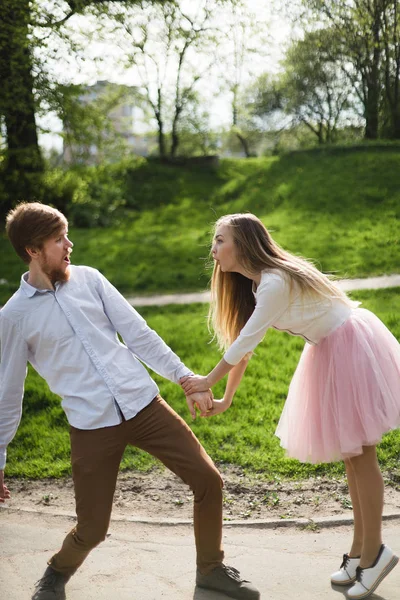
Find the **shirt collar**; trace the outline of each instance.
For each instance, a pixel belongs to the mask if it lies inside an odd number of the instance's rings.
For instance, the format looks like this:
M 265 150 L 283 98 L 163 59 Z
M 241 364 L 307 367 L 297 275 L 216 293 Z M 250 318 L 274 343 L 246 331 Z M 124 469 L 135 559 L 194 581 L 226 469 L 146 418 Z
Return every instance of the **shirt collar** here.
M 37 293 L 45 293 L 50 291 L 52 290 L 45 289 L 41 290 L 36 288 L 28 283 L 29 272 L 27 272 L 22 275 L 21 280 L 21 288 L 24 292 L 29 298 L 34 296 Z

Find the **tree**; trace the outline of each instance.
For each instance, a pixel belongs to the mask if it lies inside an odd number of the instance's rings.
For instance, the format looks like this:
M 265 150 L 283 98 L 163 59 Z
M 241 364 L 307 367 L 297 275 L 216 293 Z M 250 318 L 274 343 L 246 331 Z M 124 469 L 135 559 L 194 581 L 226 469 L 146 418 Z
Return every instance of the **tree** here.
M 332 47 L 332 59 L 341 59 L 342 67 L 353 86 L 362 104 L 365 121 L 365 138 L 370 139 L 377 139 L 379 132 L 379 114 L 382 88 L 381 77 L 382 46 L 382 25 L 384 12 L 389 0 L 304 0 L 304 4 L 311 9 L 317 22 L 325 24 L 335 33 L 335 43 Z
M 127 138 L 131 128 L 132 115 L 126 113 L 126 109 L 138 104 L 141 100 L 136 90 L 127 86 L 110 83 L 106 81 L 101 81 L 92 86 L 72 85 L 61 85 L 56 88 L 56 96 L 54 109 L 63 124 L 64 161 L 74 164 L 85 163 L 99 163 L 118 160 L 128 153 Z
M 329 55 L 332 42 L 332 31 L 318 30 L 306 34 L 303 40 L 294 43 L 289 49 L 283 64 L 285 71 L 281 81 L 280 101 L 286 113 L 293 115 L 296 121 L 305 125 L 316 135 L 320 144 L 334 142 L 339 121 L 345 111 L 349 106 L 349 99 L 351 92 L 348 81 L 343 75 L 337 63 L 329 59 Z
M 234 2 L 230 9 L 225 29 L 226 52 L 221 61 L 222 68 L 221 75 L 226 87 L 231 95 L 231 133 L 237 137 L 246 157 L 251 157 L 255 153 L 251 146 L 251 141 L 254 125 L 253 105 L 248 100 L 248 83 L 252 74 L 252 62 L 261 57 L 265 58 L 266 54 L 264 48 L 268 47 L 265 37 L 265 32 L 267 28 L 267 23 L 261 21 L 258 15 L 251 14 L 242 2 Z
M 0 113 L 3 118 L 6 140 L 6 147 L 3 168 L 3 175 L 8 197 L 3 208 L 6 212 L 11 206 L 13 200 L 19 197 L 30 197 L 40 181 L 40 175 L 43 170 L 43 163 L 38 144 L 35 116 L 36 104 L 33 91 L 34 81 L 32 70 L 33 66 L 32 52 L 29 43 L 29 38 L 31 18 L 31 10 L 30 3 L 26 0 L 0 0 L 0 79 L 2 83 L 0 87 Z
M 273 77 L 267 73 L 260 76 L 253 88 L 253 110 L 255 115 L 266 123 L 268 129 L 278 131 L 299 125 L 303 125 L 317 137 L 319 144 L 334 142 L 339 124 L 345 120 L 346 110 L 351 107 L 352 91 L 348 81 L 341 71 L 340 65 L 329 58 L 332 34 L 330 30 L 317 30 L 305 34 L 304 39 L 295 42 L 290 46 L 282 63 L 283 72 Z
M 200 101 L 191 103 L 190 111 L 186 111 L 181 120 L 179 134 L 181 153 L 186 156 L 207 156 L 215 154 L 218 149 L 218 133 L 210 129 L 210 113 L 202 108 Z
M 383 54 L 383 76 L 385 96 L 385 103 L 389 117 L 389 121 L 388 132 L 389 136 L 395 139 L 400 139 L 400 14 L 399 5 L 397 0 L 393 0 L 386 3 L 385 9 L 382 16 L 382 32 Z
M 107 6 L 108 2 L 100 0 L 69 0 L 65 2 L 44 2 L 40 0 L 0 0 L 0 110 L 6 141 L 2 164 L 4 190 L 0 198 L 0 212 L 3 216 L 18 200 L 39 196 L 41 178 L 44 166 L 38 142 L 36 116 L 41 88 L 48 86 L 49 82 L 44 75 L 45 70 L 43 64 L 34 52 L 45 36 L 37 35 L 37 31 L 59 34 L 65 24 L 74 14 L 78 14 L 94 4 Z M 111 4 L 120 3 L 135 4 L 140 0 L 117 0 Z M 153 0 L 153 2 L 164 4 L 164 0 Z
M 120 44 L 124 53 L 124 66 L 131 68 L 139 78 L 149 108 L 157 124 L 159 153 L 161 157 L 176 156 L 179 148 L 179 129 L 182 118 L 191 105 L 196 102 L 198 85 L 215 60 L 216 28 L 212 23 L 215 13 L 216 4 L 210 0 L 201 0 L 193 10 L 183 10 L 177 1 L 153 6 L 147 2 L 141 2 L 140 9 L 128 8 L 114 10 L 112 17 L 115 23 L 113 38 L 121 40 Z M 167 136 L 170 132 L 171 143 L 168 149 Z

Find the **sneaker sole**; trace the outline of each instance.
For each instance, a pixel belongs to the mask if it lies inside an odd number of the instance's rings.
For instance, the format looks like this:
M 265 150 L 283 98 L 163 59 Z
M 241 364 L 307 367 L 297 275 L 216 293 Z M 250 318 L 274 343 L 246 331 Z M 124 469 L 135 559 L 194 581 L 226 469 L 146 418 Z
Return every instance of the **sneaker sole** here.
M 374 583 L 369 590 L 362 594 L 355 596 L 348 596 L 352 600 L 361 600 L 367 597 L 373 593 L 383 580 L 391 571 L 395 567 L 399 561 L 398 557 L 394 555 L 391 560 L 388 564 L 383 570 L 380 575 Z
M 331 583 L 334 585 L 341 586 L 347 586 L 352 584 L 356 581 L 356 577 L 352 578 L 345 581 L 339 581 L 331 579 Z
M 237 598 L 237 596 L 232 596 L 229 592 L 222 590 L 224 589 L 210 587 L 200 584 L 196 583 L 196 586 L 202 589 L 216 592 L 222 595 L 222 596 L 226 596 L 230 598 Z M 260 600 L 261 596 L 260 592 L 258 595 L 254 595 L 252 599 L 253 600 Z

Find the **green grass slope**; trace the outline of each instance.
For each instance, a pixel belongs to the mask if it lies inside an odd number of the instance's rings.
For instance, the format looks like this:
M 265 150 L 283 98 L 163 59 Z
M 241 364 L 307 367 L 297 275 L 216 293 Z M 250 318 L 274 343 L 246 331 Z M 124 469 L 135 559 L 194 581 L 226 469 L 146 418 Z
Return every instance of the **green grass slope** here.
M 395 149 L 350 150 L 339 152 L 300 152 L 285 156 L 244 160 L 223 160 L 217 170 L 173 167 L 148 162 L 131 172 L 133 193 L 127 199 L 128 205 L 141 207 L 141 211 L 131 210 L 121 227 L 105 229 L 71 229 L 71 237 L 75 244 L 73 260 L 76 264 L 87 264 L 97 267 L 124 293 L 146 293 L 201 290 L 207 285 L 209 274 L 206 265 L 209 249 L 211 227 L 217 217 L 230 212 L 251 211 L 261 218 L 281 245 L 291 251 L 315 260 L 323 270 L 332 272 L 341 277 L 365 276 L 397 272 L 400 268 L 400 153 Z M 1 266 L 0 277 L 9 283 L 0 286 L 0 303 L 5 301 L 17 287 L 23 264 L 14 256 L 4 235 L 0 239 Z

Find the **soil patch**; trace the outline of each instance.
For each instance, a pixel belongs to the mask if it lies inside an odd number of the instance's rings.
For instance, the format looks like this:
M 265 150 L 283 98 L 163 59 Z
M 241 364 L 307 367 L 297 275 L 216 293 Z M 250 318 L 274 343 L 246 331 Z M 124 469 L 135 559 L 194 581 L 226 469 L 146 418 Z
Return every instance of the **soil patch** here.
M 345 515 L 351 517 L 352 507 L 345 479 L 338 479 L 319 477 L 296 481 L 281 480 L 277 477 L 272 481 L 267 481 L 260 476 L 246 474 L 241 469 L 225 466 L 220 468 L 224 481 L 224 521 L 232 520 L 305 518 L 310 520 L 320 517 Z M 190 519 L 192 515 L 193 499 L 190 489 L 173 474 L 166 470 L 155 469 L 149 473 L 125 472 L 119 474 L 114 500 L 113 515 L 141 518 L 162 519 Z M 57 510 L 75 513 L 73 480 L 69 477 L 61 479 L 31 480 L 11 479 L 7 483 L 13 497 L 6 504 L 13 508 L 42 509 L 47 506 L 52 513 Z M 385 513 L 400 512 L 400 485 L 388 476 L 385 479 Z

